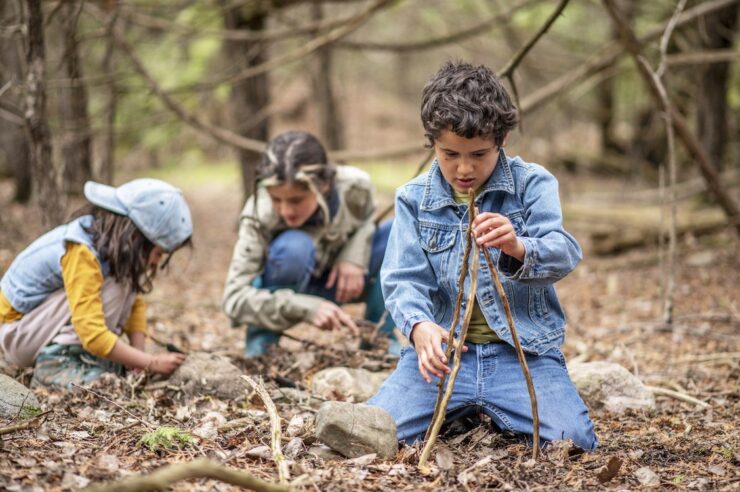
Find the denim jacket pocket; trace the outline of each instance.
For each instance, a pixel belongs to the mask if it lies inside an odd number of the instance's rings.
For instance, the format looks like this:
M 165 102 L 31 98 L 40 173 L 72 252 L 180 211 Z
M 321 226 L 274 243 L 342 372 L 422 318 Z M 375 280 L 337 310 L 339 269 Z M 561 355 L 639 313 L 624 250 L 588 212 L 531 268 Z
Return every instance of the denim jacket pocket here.
M 419 240 L 422 248 L 429 253 L 438 253 L 450 248 L 454 244 L 457 231 L 457 225 L 443 224 L 424 221 L 419 221 Z

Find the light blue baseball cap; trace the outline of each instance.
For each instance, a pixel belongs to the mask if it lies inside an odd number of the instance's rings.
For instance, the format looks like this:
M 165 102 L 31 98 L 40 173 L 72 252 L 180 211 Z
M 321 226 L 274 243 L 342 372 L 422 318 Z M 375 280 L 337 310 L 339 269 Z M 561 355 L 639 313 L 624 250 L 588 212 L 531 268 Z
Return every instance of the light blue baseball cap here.
M 118 187 L 87 181 L 84 186 L 84 195 L 92 203 L 106 210 L 129 217 L 147 239 L 167 252 L 173 251 L 192 235 L 192 223 L 190 211 L 181 191 L 165 182 L 150 178 L 134 179 Z

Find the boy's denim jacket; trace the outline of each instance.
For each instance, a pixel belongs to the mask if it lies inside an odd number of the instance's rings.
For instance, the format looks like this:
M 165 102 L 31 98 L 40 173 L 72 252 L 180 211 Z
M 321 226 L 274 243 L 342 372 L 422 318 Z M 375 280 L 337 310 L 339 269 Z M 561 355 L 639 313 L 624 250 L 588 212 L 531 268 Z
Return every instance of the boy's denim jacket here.
M 561 345 L 564 338 L 565 318 L 553 284 L 573 270 L 583 255 L 576 239 L 563 229 L 557 179 L 541 166 L 524 162 L 519 157 L 509 158 L 501 150 L 493 173 L 475 199 L 479 212 L 498 212 L 508 217 L 527 250 L 523 262 L 504 254 L 494 247 L 489 250 L 506 292 L 523 349 L 530 353 L 541 354 Z M 381 272 L 382 289 L 388 311 L 405 336 L 409 339 L 413 325 L 429 319 L 446 329 L 450 329 L 468 223 L 467 204 L 457 204 L 453 198 L 451 186 L 446 182 L 436 160 L 427 174 L 418 177 L 396 191 L 395 217 Z M 505 313 L 481 251 L 476 298 L 489 325 L 503 341 L 513 344 Z M 468 274 L 464 289 L 469 290 L 470 278 Z

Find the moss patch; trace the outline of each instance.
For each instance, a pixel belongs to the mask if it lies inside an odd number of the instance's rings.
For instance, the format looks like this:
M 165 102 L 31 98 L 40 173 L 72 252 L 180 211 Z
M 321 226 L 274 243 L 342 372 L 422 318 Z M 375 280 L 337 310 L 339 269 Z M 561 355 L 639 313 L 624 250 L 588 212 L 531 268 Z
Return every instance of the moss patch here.
M 139 439 L 138 445 L 147 447 L 152 451 L 156 451 L 160 449 L 179 449 L 194 444 L 194 438 L 187 432 L 174 427 L 164 426 L 154 431 L 145 434 Z

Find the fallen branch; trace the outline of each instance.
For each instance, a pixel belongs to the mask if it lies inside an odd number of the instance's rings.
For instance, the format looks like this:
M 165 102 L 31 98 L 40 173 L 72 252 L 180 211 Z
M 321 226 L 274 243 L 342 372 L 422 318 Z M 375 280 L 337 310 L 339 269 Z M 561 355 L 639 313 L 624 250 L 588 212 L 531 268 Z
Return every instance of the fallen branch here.
M 702 407 L 703 408 L 709 408 L 710 405 L 687 394 L 682 392 L 672 390 L 665 388 L 654 386 L 645 386 L 655 395 L 666 396 Z
M 504 309 L 511 334 L 526 383 L 530 398 L 533 423 L 533 448 L 532 459 L 536 460 L 538 458 L 540 445 L 539 432 L 539 423 L 537 399 L 531 376 L 521 344 L 518 335 L 507 296 L 502 285 L 496 268 L 491 258 L 488 248 L 482 248 L 482 249 L 487 266 L 495 283 L 496 289 Z
M 740 352 L 726 352 L 722 353 L 703 354 L 690 356 L 680 359 L 675 363 L 702 363 L 724 361 L 729 361 L 740 360 Z
M 241 378 L 246 381 L 261 398 L 270 417 L 271 429 L 271 441 L 272 455 L 278 470 L 279 479 L 280 483 L 286 483 L 289 479 L 289 468 L 281 449 L 281 431 L 280 418 L 273 402 L 262 382 L 256 382 L 247 375 L 242 375 Z
M 286 492 L 291 489 L 287 486 L 266 482 L 245 472 L 221 465 L 205 458 L 201 458 L 190 462 L 176 463 L 161 467 L 149 475 L 133 477 L 117 482 L 92 485 L 82 490 L 89 492 L 129 492 L 152 491 L 166 491 L 173 483 L 183 480 L 202 478 L 214 479 L 251 490 L 263 492 Z
M 452 363 L 453 367 L 448 379 L 443 397 L 438 396 L 431 424 L 425 437 L 425 443 L 419 459 L 419 468 L 424 470 L 441 427 L 445 419 L 446 410 L 454 389 L 454 383 L 461 366 L 462 350 L 476 301 L 476 295 L 478 280 L 479 253 L 477 244 L 472 240 L 472 226 L 475 215 L 474 193 L 471 189 L 469 193 L 468 203 L 469 225 L 466 231 L 466 250 L 471 250 L 470 246 L 472 242 L 472 264 L 470 270 L 471 277 L 466 308 L 459 337 L 455 338 L 454 327 L 457 318 L 453 318 L 453 325 L 448 335 L 448 349 L 454 345 L 454 350 Z M 444 375 L 440 380 L 440 393 L 445 379 Z M 464 291 L 464 286 L 460 286 L 459 292 Z
M 0 435 L 8 434 L 10 433 L 29 428 L 37 423 L 40 418 L 50 413 L 53 410 L 48 410 L 24 421 L 19 423 L 4 427 L 0 428 Z

